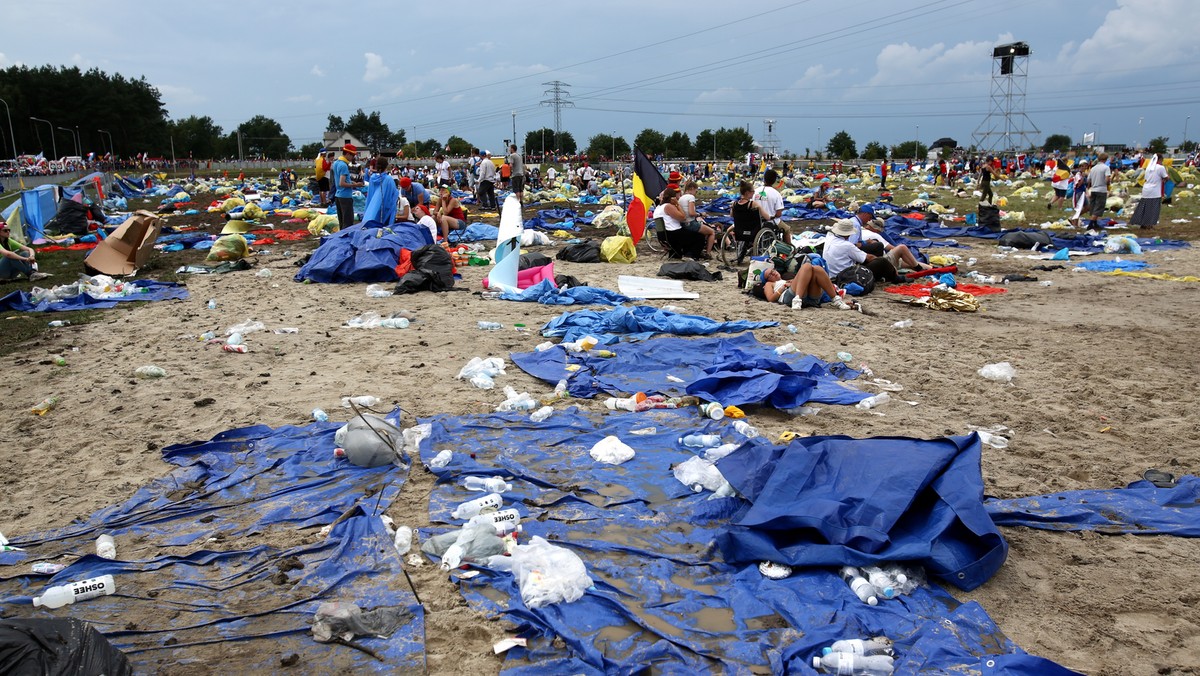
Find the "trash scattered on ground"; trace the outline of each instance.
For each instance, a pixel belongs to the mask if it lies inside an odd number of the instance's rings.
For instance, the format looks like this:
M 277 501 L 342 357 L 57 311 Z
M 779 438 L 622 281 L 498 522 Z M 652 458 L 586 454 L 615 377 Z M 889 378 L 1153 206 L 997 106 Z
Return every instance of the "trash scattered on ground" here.
M 996 382 L 1011 383 L 1016 374 L 1015 368 L 1009 362 L 1006 361 L 993 364 L 988 364 L 978 370 L 977 374 L 986 379 Z

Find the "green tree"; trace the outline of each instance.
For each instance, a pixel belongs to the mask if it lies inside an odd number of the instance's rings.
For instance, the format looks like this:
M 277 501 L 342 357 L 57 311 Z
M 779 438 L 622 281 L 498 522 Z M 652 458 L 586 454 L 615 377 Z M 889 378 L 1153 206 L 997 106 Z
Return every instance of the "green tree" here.
M 723 127 L 715 131 L 718 156 L 727 159 L 744 157 L 748 153 L 752 151 L 754 142 L 753 138 L 747 130 L 741 127 L 729 129 Z
M 346 122 L 339 116 L 331 114 L 327 116 L 327 126 L 326 131 L 328 132 L 340 134 L 346 130 Z
M 393 148 L 402 146 L 406 140 L 404 130 L 393 133 L 387 124 L 383 122 L 378 111 L 374 111 L 369 114 L 364 113 L 363 109 L 358 109 L 347 121 L 344 130 L 363 142 L 367 148 L 377 152 L 386 148 Z
M 1072 143 L 1070 136 L 1063 134 L 1053 134 L 1047 136 L 1043 145 L 1042 149 L 1047 152 L 1062 151 L 1066 151 L 1071 147 Z
M 306 159 L 313 160 L 323 149 L 323 143 L 319 141 L 316 141 L 302 145 L 297 153 L 301 159 Z
M 625 139 L 602 133 L 592 136 L 584 153 L 590 161 L 595 162 L 605 158 L 613 161 L 614 148 L 617 157 L 625 156 L 631 151 Z
M 541 153 L 544 149 L 547 153 L 551 153 L 555 151 L 557 147 L 553 128 L 544 127 L 543 128 L 530 131 L 526 133 L 524 145 L 526 152 L 533 153 Z
M 169 133 L 174 142 L 177 157 L 186 157 L 190 155 L 196 158 L 208 158 L 216 156 L 223 131 L 210 117 L 191 116 L 182 120 L 174 121 L 169 123 Z
M 245 157 L 259 156 L 267 158 L 281 158 L 286 156 L 291 146 L 291 142 L 277 121 L 261 115 L 257 115 L 242 124 L 226 138 L 229 145 L 233 150 L 232 155 L 236 155 L 238 133 L 240 132 L 242 152 Z
M 673 158 L 689 158 L 693 149 L 691 141 L 687 133 L 679 131 L 672 131 L 666 138 L 666 155 Z
M 906 141 L 892 147 L 892 157 L 898 160 L 912 158 L 923 159 L 927 157 L 928 151 L 928 147 L 924 144 L 914 141 Z M 916 151 L 914 155 L 914 144 L 916 147 Z
M 715 133 L 710 129 L 705 129 L 697 134 L 694 143 L 694 147 L 690 156 L 696 158 L 711 159 L 715 159 Z
M 558 135 L 557 151 L 570 155 L 575 155 L 578 151 L 578 145 L 572 134 L 567 131 L 561 131 Z
M 863 150 L 862 157 L 871 161 L 886 159 L 887 154 L 887 150 L 882 144 L 877 141 L 872 141 L 867 143 Z
M 666 138 L 664 134 L 653 129 L 647 128 L 641 131 L 635 139 L 634 144 L 648 155 L 652 157 L 666 152 Z
M 1150 140 L 1147 147 L 1150 152 L 1157 153 L 1161 155 L 1167 153 L 1167 145 L 1169 138 L 1166 136 L 1158 136 Z
M 449 156 L 462 157 L 470 155 L 473 147 L 467 140 L 455 135 L 451 135 L 446 144 L 446 151 Z
M 431 157 L 437 154 L 443 150 L 442 144 L 435 139 L 431 138 L 423 141 L 416 141 L 413 156 L 418 157 Z
M 1181 152 L 1189 153 L 1195 151 L 1197 147 L 1197 142 L 1193 140 L 1187 140 L 1180 144 L 1179 148 Z
M 846 131 L 842 130 L 833 135 L 829 140 L 827 144 L 826 149 L 831 156 L 844 160 L 855 159 L 858 155 L 856 144 L 852 137 Z

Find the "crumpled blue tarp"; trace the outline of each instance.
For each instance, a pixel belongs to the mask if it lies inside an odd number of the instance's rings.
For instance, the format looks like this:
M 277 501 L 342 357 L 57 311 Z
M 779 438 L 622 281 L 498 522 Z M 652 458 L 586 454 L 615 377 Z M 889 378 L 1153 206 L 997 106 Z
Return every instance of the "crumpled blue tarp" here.
M 449 238 L 451 242 L 496 241 L 498 236 L 498 227 L 484 223 L 471 223 L 465 229 L 451 231 Z
M 306 264 L 295 274 L 294 281 L 301 282 L 307 280 L 318 283 L 391 282 L 398 280 L 395 270 L 402 249 L 415 250 L 434 243 L 428 228 L 414 223 L 396 223 L 386 227 L 380 227 L 364 222 L 324 237 Z
M 187 299 L 189 295 L 186 286 L 176 283 L 144 279 L 131 282 L 144 291 L 133 295 L 109 299 L 99 299 L 85 293 L 64 300 L 35 302 L 29 293 L 22 291 L 14 291 L 0 299 L 0 311 L 43 312 L 71 311 L 85 309 L 106 309 L 115 307 L 118 302 L 131 301 L 153 301 L 177 299 Z
M 617 305 L 634 300 L 611 290 L 587 286 L 579 286 L 560 289 L 548 280 L 544 280 L 521 291 L 505 291 L 499 298 L 506 300 L 524 302 L 536 302 L 549 305 Z
M 553 220 L 557 221 L 569 219 L 575 219 L 576 213 L 573 209 L 565 208 L 556 208 L 554 209 L 546 209 L 537 211 L 538 217 L 546 221 Z
M 519 368 L 550 384 L 566 378 L 571 397 L 591 398 L 601 393 L 620 395 L 635 392 L 673 396 L 692 394 L 731 405 L 771 402 L 779 408 L 791 408 L 809 402 L 836 404 L 855 404 L 870 394 L 844 386 L 840 381 L 856 378 L 860 373 L 841 363 L 829 364 L 813 356 L 796 353 L 776 356 L 772 347 L 759 342 L 752 333 L 724 338 L 665 338 L 611 346 L 617 358 L 601 358 L 586 352 L 572 353 L 559 346 L 541 352 L 511 353 L 510 357 Z M 776 393 L 779 384 L 787 385 Z
M 430 520 L 436 524 L 459 523 L 449 515 L 456 504 L 480 496 L 459 486 L 462 475 L 511 477 L 514 490 L 504 493 L 505 508 L 517 508 L 524 528 L 520 541 L 538 535 L 581 556 L 594 585 L 577 601 L 530 609 L 524 604 L 512 574 L 481 568 L 474 578 L 453 577 L 472 607 L 514 621 L 530 645 L 507 652 L 505 675 L 559 673 L 589 674 L 635 673 L 652 663 L 666 674 L 741 673 L 814 674 L 810 659 L 836 638 L 885 635 L 896 641 L 896 673 L 969 673 L 1004 655 L 1020 655 L 1026 659 L 1003 662 L 1010 675 L 1046 674 L 1046 662 L 1024 655 L 975 602 L 961 604 L 938 586 L 919 587 L 910 595 L 872 607 L 860 602 L 831 569 L 807 569 L 777 582 L 762 577 L 755 564 L 730 564 L 710 544 L 730 527 L 730 517 L 744 500 L 696 494 L 673 478 L 670 467 L 694 456 L 677 439 L 690 432 L 717 433 L 730 443 L 743 439 L 728 423 L 700 419 L 691 411 L 656 411 L 601 416 L 567 409 L 538 424 L 517 413 L 430 418 L 431 435 L 420 443 L 421 457 L 427 464 L 441 448 L 457 449 L 449 466 L 432 470 L 439 478 L 430 498 Z M 635 450 L 634 458 L 618 466 L 596 463 L 587 451 L 606 435 L 616 435 Z M 422 538 L 444 528 L 423 529 Z M 890 465 L 879 465 L 875 472 L 890 472 Z
M 423 611 L 404 583 L 401 562 L 378 516 L 391 505 L 407 475 L 407 467 L 360 468 L 332 455 L 335 423 L 314 423 L 304 427 L 249 426 L 219 434 L 213 440 L 164 448 L 164 458 L 180 468 L 144 487 L 123 504 L 109 507 L 57 530 L 11 538 L 26 552 L 7 552 L 0 561 L 0 614 L 48 618 L 65 612 L 33 608 L 29 598 L 56 584 L 112 573 L 117 593 L 72 605 L 69 614 L 92 624 L 129 657 L 137 673 L 160 671 L 162 664 L 186 665 L 199 659 L 193 647 L 216 643 L 226 644 L 239 672 L 276 672 L 281 657 L 298 653 L 306 670 L 326 673 L 375 670 L 422 671 L 424 664 Z M 310 636 L 311 619 L 323 601 L 350 601 L 365 609 L 383 606 L 408 608 L 415 618 L 387 639 L 360 637 L 355 640 L 384 656 L 383 664 L 356 650 L 316 643 Z M 28 561 L 68 557 L 73 563 L 55 576 L 34 575 L 12 555 Z M 118 558 L 110 561 L 91 554 L 99 533 L 115 536 Z M 286 583 L 270 579 L 281 571 L 280 562 L 293 559 L 304 567 L 286 572 Z M 349 516 L 325 537 L 317 536 L 318 528 L 332 523 L 345 512 Z M 299 544 L 281 549 L 267 544 L 264 534 Z
M 1123 260 L 1119 261 L 1114 260 L 1110 261 L 1086 261 L 1075 264 L 1075 268 L 1090 271 L 1108 272 L 1115 271 L 1137 271 L 1153 267 L 1151 264 L 1145 261 L 1129 260 Z
M 1003 526 L 1023 526 L 1045 530 L 1066 531 L 1092 530 L 1103 533 L 1160 534 L 1200 538 L 1200 478 L 1189 475 L 1180 478 L 1174 488 L 1158 488 L 1148 481 L 1135 481 L 1124 488 L 1081 490 L 1005 500 L 989 499 L 985 505 L 994 522 Z
M 660 333 L 697 336 L 723 332 L 736 332 L 777 326 L 779 322 L 758 322 L 746 320 L 720 321 L 697 315 L 682 315 L 649 306 L 620 306 L 608 311 L 596 311 L 590 310 L 567 312 L 553 319 L 542 327 L 542 334 L 547 337 L 562 337 L 564 341 L 571 342 L 588 335 L 596 336 L 604 345 L 624 340 L 643 340 Z
M 949 226 L 939 223 L 932 223 L 900 216 L 893 216 L 885 221 L 884 236 L 894 244 L 906 241 L 900 238 L 922 238 L 939 239 L 964 236 L 987 239 L 999 239 L 1003 234 L 1014 231 L 1041 232 L 1038 228 L 1018 228 L 994 232 L 982 226 Z M 1066 247 L 1074 251 L 1086 251 L 1099 252 L 1103 250 L 1107 235 L 1093 235 L 1081 234 L 1065 237 L 1057 233 L 1047 232 L 1055 249 Z M 1145 250 L 1175 249 L 1189 247 L 1190 243 L 1179 240 L 1164 240 L 1160 238 L 1137 238 L 1138 244 Z
M 980 467 L 981 445 L 977 434 L 924 441 L 901 437 L 882 437 L 858 440 L 839 436 L 797 438 L 785 447 L 754 440 L 716 463 L 723 475 L 749 502 L 733 520 L 733 525 L 715 541 L 727 561 L 748 563 L 766 560 L 796 566 L 864 565 L 890 561 L 918 561 L 931 574 L 968 591 L 986 582 L 1003 565 L 1009 548 L 983 506 L 983 485 Z

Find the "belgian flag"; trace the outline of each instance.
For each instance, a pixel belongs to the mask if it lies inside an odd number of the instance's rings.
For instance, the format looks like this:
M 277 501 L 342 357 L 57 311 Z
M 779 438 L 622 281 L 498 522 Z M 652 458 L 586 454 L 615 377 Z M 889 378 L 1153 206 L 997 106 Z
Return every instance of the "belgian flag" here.
M 636 146 L 633 150 L 633 171 L 632 184 L 633 196 L 627 209 L 626 218 L 632 241 L 636 245 L 644 234 L 647 218 L 654 205 L 654 200 L 667 187 L 667 182 L 649 158 Z

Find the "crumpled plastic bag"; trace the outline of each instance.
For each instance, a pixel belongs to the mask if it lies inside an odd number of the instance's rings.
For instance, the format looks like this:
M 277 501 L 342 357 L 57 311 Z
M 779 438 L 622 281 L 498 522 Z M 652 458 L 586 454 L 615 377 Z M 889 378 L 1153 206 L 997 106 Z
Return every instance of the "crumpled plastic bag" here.
M 613 205 L 607 207 L 594 217 L 591 225 L 596 228 L 618 227 L 625 219 L 624 213 L 620 206 Z
M 246 335 L 253 332 L 266 330 L 266 326 L 262 322 L 248 319 L 244 322 L 227 328 L 225 334 L 228 336 L 236 333 Z
M 262 218 L 265 214 L 264 210 L 259 205 L 252 203 L 246 205 L 241 214 L 243 220 L 257 220 Z
M 522 600 L 528 608 L 535 609 L 551 604 L 578 600 L 593 584 L 582 559 L 571 550 L 551 544 L 539 536 L 534 536 L 528 545 L 518 545 L 512 555 L 512 571 L 518 582 Z
M 493 378 L 497 375 L 505 375 L 505 364 L 502 358 L 494 357 L 483 359 L 479 357 L 474 357 L 457 374 L 456 379 L 467 380 L 473 385 L 482 389 L 492 389 L 494 385 Z
M 209 261 L 233 261 L 243 259 L 250 255 L 250 249 L 247 240 L 239 234 L 230 234 L 218 238 L 213 244 L 206 258 Z
M 321 214 L 309 221 L 308 228 L 309 232 L 314 236 L 320 236 L 331 233 L 338 232 L 340 227 L 336 216 L 331 214 Z
M 403 453 L 404 444 L 402 431 L 383 418 L 373 415 L 365 414 L 353 418 L 347 423 L 341 443 L 348 461 L 360 467 L 377 467 L 397 461 L 405 457 Z
M 630 237 L 615 236 L 611 236 L 604 239 L 601 245 L 601 259 L 610 263 L 632 263 L 636 261 L 637 255 L 636 248 Z
M 633 449 L 621 441 L 618 437 L 610 435 L 597 442 L 590 451 L 591 457 L 599 462 L 617 465 L 621 464 L 633 458 L 635 454 Z
M 397 607 L 382 607 L 366 611 L 351 602 L 321 602 L 315 615 L 312 630 L 314 640 L 321 642 L 330 642 L 336 640 L 350 641 L 356 636 L 368 636 L 382 638 L 387 638 L 399 628 L 412 620 L 414 616 L 407 608 Z
M 220 210 L 227 213 L 236 208 L 245 206 L 246 202 L 242 199 L 237 197 L 228 197 L 221 205 Z
M 695 492 L 699 492 L 703 490 L 716 491 L 721 488 L 724 484 L 728 483 L 712 461 L 696 456 L 673 466 L 672 471 L 676 479 Z
M 548 235 L 543 232 L 531 229 L 522 230 L 520 245 L 523 246 L 544 246 L 553 243 Z
M 994 382 L 1011 383 L 1016 374 L 1015 368 L 1008 361 L 992 364 L 988 364 L 978 370 L 978 375 Z

